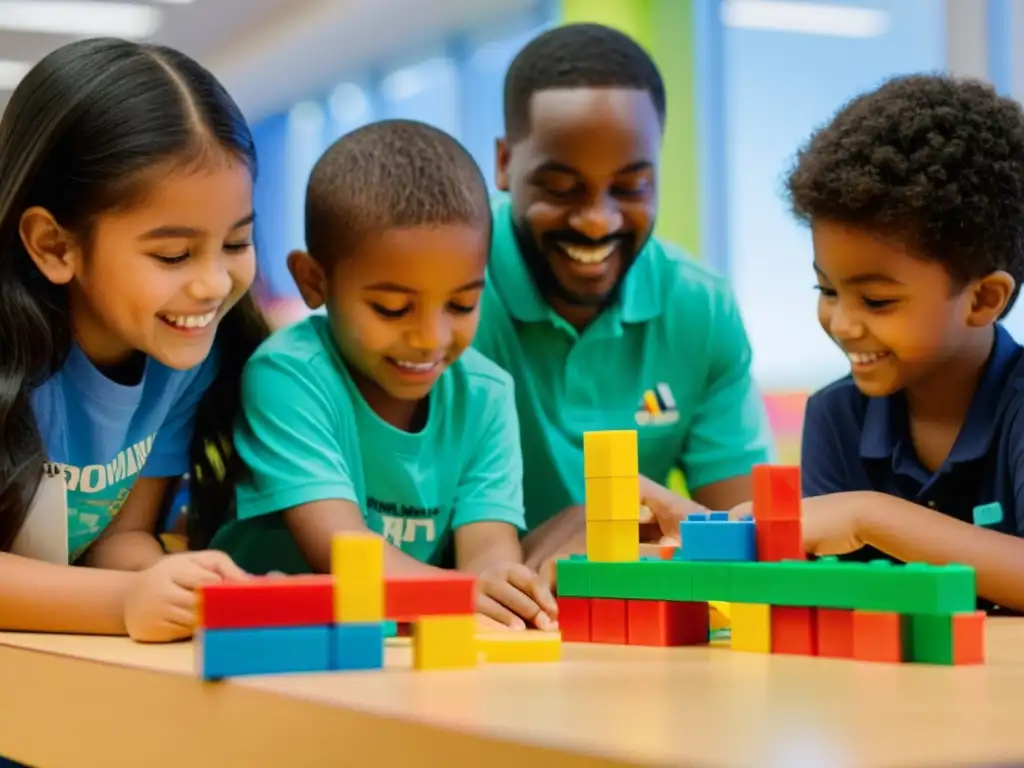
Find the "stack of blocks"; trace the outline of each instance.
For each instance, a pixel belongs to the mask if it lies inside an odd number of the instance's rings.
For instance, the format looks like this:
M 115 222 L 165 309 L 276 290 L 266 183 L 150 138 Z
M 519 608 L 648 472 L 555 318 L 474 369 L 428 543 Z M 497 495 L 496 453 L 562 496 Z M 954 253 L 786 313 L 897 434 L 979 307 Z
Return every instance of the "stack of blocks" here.
M 681 548 L 669 548 L 661 558 L 639 558 L 637 545 L 626 543 L 626 525 L 612 531 L 607 521 L 632 520 L 639 515 L 639 492 L 627 498 L 625 483 L 593 484 L 592 477 L 630 477 L 637 466 L 635 431 L 592 432 L 585 436 L 588 553 L 557 562 L 561 633 L 565 641 L 664 646 L 708 643 L 708 601 L 730 602 L 732 648 L 736 650 L 831 657 L 868 661 L 974 665 L 984 660 L 984 613 L 976 610 L 975 572 L 968 566 L 845 562 L 829 556 L 808 562 L 802 547 L 800 474 L 798 467 L 759 466 L 754 469 L 753 517 L 732 521 L 728 513 L 692 515 L 681 524 Z
M 209 585 L 200 589 L 200 620 L 195 643 L 198 675 L 209 680 L 245 675 L 363 670 L 381 670 L 384 666 L 384 644 L 390 625 L 412 624 L 413 667 L 418 670 L 467 668 L 477 666 L 481 654 L 492 662 L 549 661 L 559 660 L 561 636 L 554 634 L 538 637 L 521 633 L 477 639 L 474 611 L 475 577 L 451 571 L 429 576 L 384 577 L 384 542 L 372 534 L 338 534 L 332 542 L 332 574 L 273 578 L 261 577 L 244 582 Z

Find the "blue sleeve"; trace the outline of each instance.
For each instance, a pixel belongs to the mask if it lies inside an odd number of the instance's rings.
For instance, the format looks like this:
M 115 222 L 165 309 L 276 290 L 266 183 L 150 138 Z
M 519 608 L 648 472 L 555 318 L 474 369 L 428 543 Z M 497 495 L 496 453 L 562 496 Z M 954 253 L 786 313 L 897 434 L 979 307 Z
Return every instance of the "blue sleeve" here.
M 518 419 L 515 406 L 514 387 L 509 378 L 505 386 L 492 390 L 492 396 L 487 399 L 483 414 L 470 414 L 482 427 L 478 438 L 469 451 L 469 462 L 459 482 L 452 520 L 453 529 L 475 522 L 503 522 L 511 524 L 521 531 L 525 530 L 525 516 L 523 494 L 523 467 Z
M 302 504 L 329 499 L 338 499 L 356 502 L 357 498 L 337 431 L 337 393 L 327 391 L 309 360 L 265 354 L 251 359 L 245 369 L 242 382 L 242 412 L 235 430 L 235 446 L 238 455 L 247 468 L 237 488 L 238 518 L 245 518 L 277 512 Z
M 826 398 L 820 395 L 812 395 L 808 400 L 805 411 L 801 442 L 801 470 L 802 494 L 805 498 L 852 490 L 845 468 L 848 457 L 839 444 L 841 432 L 830 416 Z
M 188 471 L 190 464 L 190 451 L 195 422 L 195 414 L 200 401 L 213 381 L 219 368 L 219 358 L 215 347 L 204 362 L 200 365 L 169 411 L 165 419 L 158 429 L 151 451 L 141 473 L 142 477 L 180 477 Z
M 764 401 L 751 376 L 752 352 L 742 320 L 731 291 L 722 286 L 717 294 L 717 306 L 712 307 L 712 317 L 707 349 L 710 356 L 707 383 L 702 399 L 695 409 L 680 461 L 688 487 L 692 490 L 726 479 L 750 474 L 754 465 L 771 461 L 773 454 L 773 442 Z
M 1020 403 L 1016 403 L 1016 413 L 1006 414 L 1002 417 L 1008 422 L 1007 433 L 1004 444 L 1009 445 L 1009 465 L 1013 474 L 1014 504 L 1014 521 L 1016 535 L 1024 538 L 1024 415 L 1021 411 Z

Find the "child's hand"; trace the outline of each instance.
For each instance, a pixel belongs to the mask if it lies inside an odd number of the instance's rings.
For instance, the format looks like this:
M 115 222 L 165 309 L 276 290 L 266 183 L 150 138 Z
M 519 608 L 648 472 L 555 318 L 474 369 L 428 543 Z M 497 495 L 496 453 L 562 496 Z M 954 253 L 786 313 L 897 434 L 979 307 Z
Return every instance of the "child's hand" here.
M 868 501 L 863 494 L 851 492 L 831 494 L 801 499 L 801 507 L 803 547 L 807 553 L 820 556 L 846 554 L 860 549 L 865 545 L 859 533 L 862 507 Z M 753 502 L 746 502 L 730 510 L 730 518 L 737 519 L 753 515 Z
M 476 611 L 508 627 L 515 629 L 525 629 L 528 623 L 541 630 L 550 631 L 557 629 L 557 605 L 551 591 L 541 578 L 525 565 L 512 563 L 495 566 L 481 573 L 477 579 Z
M 248 578 L 248 574 L 243 571 L 224 553 L 212 550 L 168 555 L 146 570 L 139 573 L 137 581 L 127 596 L 124 611 L 126 628 L 130 637 L 139 642 L 168 642 L 191 637 L 196 623 L 197 590 L 200 586 L 225 581 L 240 581 Z
M 641 503 L 641 541 L 679 546 L 680 540 L 680 523 L 685 520 L 689 514 L 705 513 L 709 511 L 696 502 L 679 495 L 661 485 L 641 476 L 640 481 Z

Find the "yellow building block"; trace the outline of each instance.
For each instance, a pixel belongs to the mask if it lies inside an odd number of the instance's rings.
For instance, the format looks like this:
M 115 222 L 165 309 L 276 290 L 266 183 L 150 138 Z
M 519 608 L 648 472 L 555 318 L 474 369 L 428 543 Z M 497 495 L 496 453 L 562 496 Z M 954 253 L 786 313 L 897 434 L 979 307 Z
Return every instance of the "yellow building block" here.
M 552 662 L 561 660 L 562 642 L 560 634 L 528 630 L 519 632 L 504 632 L 478 636 L 477 640 L 479 649 L 483 654 L 486 661 L 492 663 L 507 663 Z
M 585 492 L 586 520 L 591 521 L 610 521 L 615 520 L 640 521 L 640 501 L 639 474 L 629 477 L 599 477 L 585 479 Z
M 718 630 L 730 627 L 730 604 L 712 600 L 709 604 L 709 614 L 710 630 Z
M 479 655 L 476 634 L 477 625 L 475 616 L 471 614 L 464 616 L 460 615 L 423 617 L 414 622 L 412 627 L 413 667 L 418 670 L 427 670 L 469 668 L 477 666 Z
M 335 621 L 339 623 L 354 622 L 375 622 L 384 620 L 384 543 L 382 538 L 373 533 L 337 533 L 332 540 L 332 571 L 334 582 Z
M 731 646 L 732 650 L 767 653 L 771 652 L 771 606 L 763 604 L 730 603 L 731 634 Z
M 599 477 L 631 477 L 639 474 L 637 432 L 633 430 L 616 430 L 585 432 L 583 437 L 584 449 L 584 477 L 588 479 Z
M 639 560 L 639 522 L 636 520 L 586 521 L 586 552 L 588 560 L 604 562 L 629 562 Z

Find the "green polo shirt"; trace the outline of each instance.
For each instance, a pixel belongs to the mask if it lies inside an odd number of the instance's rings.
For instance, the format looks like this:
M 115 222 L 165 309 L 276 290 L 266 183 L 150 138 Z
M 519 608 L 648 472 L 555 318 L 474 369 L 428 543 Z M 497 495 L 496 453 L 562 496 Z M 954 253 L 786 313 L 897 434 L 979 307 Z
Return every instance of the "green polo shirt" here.
M 673 468 L 681 467 L 690 490 L 733 477 L 748 474 L 754 465 L 772 460 L 772 442 L 763 400 L 750 375 L 751 349 L 734 296 L 726 281 L 666 243 L 652 237 L 627 275 L 619 299 L 581 333 L 560 318 L 538 293 L 524 265 L 513 236 L 509 203 L 503 196 L 494 203 L 494 229 L 488 277 L 475 346 L 511 374 L 514 380 L 523 451 L 525 508 L 528 528 L 535 528 L 565 507 L 584 502 L 583 432 L 594 430 L 633 429 L 638 431 L 640 473 L 662 483 Z

